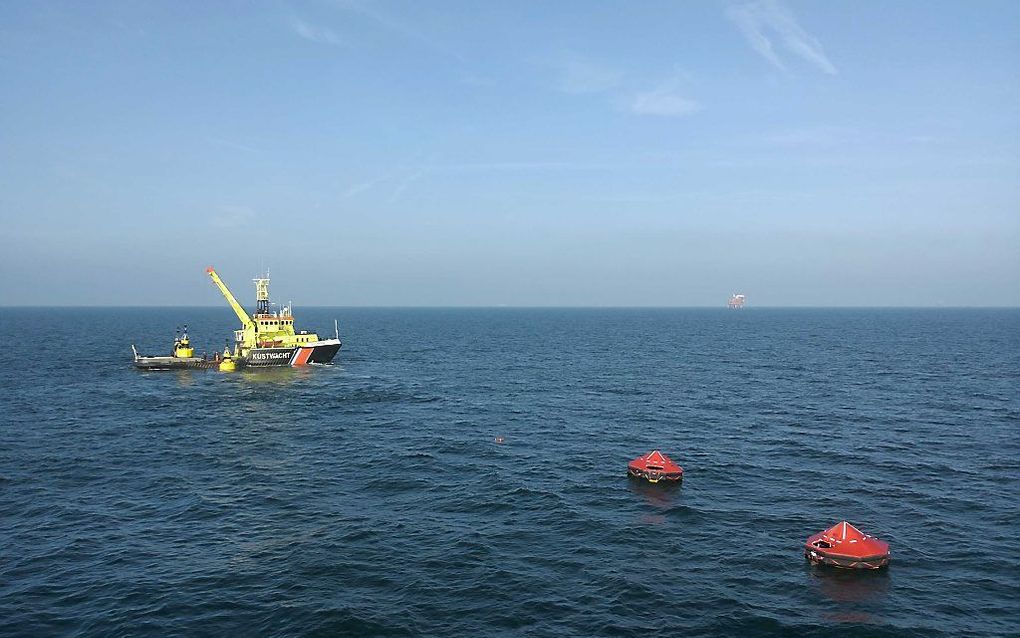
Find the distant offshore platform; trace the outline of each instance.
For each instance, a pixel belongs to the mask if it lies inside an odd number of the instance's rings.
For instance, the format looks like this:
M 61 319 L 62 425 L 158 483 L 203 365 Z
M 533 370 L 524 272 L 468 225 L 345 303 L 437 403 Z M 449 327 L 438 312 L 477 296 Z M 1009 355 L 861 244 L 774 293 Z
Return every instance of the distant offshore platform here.
M 746 299 L 745 294 L 733 294 L 730 299 L 727 306 L 731 309 L 743 309 L 745 305 Z

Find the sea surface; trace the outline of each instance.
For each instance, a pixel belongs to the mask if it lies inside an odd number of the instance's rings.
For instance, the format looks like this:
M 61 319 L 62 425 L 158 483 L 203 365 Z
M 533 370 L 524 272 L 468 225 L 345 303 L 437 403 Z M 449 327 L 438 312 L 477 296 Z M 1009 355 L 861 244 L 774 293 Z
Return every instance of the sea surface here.
M 149 355 L 168 353 L 176 326 L 187 322 L 198 350 L 220 350 L 237 322 L 228 308 L 118 309 L 0 309 L 3 349 L 0 443 L 0 636 L 1017 636 L 1020 628 L 1020 309 L 298 309 L 298 326 L 331 334 L 337 317 L 344 345 L 334 366 L 240 372 L 138 372 L 131 366 L 131 343 Z M 880 572 L 852 573 L 809 566 L 801 553 L 805 538 L 844 519 L 892 544 L 892 564 Z M 629 459 L 660 448 L 686 469 L 680 488 L 638 483 L 625 476 Z

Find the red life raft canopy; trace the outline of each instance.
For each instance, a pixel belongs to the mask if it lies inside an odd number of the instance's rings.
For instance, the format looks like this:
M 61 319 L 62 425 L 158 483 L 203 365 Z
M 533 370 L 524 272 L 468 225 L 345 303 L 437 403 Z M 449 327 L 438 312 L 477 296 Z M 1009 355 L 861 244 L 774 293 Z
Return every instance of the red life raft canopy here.
M 678 481 L 682 478 L 683 472 L 682 468 L 658 450 L 654 450 L 631 461 L 628 465 L 628 473 L 632 476 L 645 479 L 653 483 L 662 480 Z
M 846 521 L 842 521 L 832 527 L 809 537 L 805 543 L 805 556 L 813 562 L 841 567 L 876 569 L 889 563 L 889 544 L 864 533 Z

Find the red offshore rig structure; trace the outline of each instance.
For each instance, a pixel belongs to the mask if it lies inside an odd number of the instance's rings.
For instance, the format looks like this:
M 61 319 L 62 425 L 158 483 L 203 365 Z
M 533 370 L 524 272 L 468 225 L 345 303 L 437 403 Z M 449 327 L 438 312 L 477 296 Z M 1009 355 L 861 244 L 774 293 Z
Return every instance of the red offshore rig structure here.
M 746 298 L 744 294 L 733 294 L 730 299 L 727 306 L 731 309 L 740 309 L 744 308 Z

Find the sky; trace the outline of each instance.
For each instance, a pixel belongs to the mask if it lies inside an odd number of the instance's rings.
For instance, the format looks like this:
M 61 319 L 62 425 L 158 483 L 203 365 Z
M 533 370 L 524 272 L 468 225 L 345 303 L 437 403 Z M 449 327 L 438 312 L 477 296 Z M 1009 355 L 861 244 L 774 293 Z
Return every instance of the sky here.
M 1020 306 L 1020 1 L 899 2 L 488 1 L 325 0 L 308 2 L 0 2 L 0 305 L 222 305 L 204 270 L 213 264 L 244 304 L 253 300 L 252 276 L 269 269 L 274 299 L 309 306 L 723 306 L 733 292 L 747 294 L 748 306 Z

